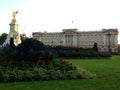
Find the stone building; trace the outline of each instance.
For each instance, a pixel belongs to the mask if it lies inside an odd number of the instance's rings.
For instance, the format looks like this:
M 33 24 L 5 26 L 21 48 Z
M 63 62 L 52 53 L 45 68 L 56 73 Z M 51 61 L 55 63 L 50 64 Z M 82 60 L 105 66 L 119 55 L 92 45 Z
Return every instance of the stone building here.
M 85 31 L 80 31 L 77 29 L 63 29 L 63 31 L 62 32 L 54 33 L 42 32 L 44 33 L 40 32 L 33 32 L 32 34 L 34 39 L 36 39 L 42 42 L 46 45 L 57 46 L 57 45 L 66 46 L 72 46 L 84 48 L 92 48 L 95 42 L 96 44 L 97 42 L 98 49 L 99 51 L 103 51 L 108 52 L 108 51 L 113 52 L 117 52 L 118 48 L 117 50 L 118 42 L 118 30 L 116 29 L 103 29 L 100 31 L 89 31 L 83 32 Z

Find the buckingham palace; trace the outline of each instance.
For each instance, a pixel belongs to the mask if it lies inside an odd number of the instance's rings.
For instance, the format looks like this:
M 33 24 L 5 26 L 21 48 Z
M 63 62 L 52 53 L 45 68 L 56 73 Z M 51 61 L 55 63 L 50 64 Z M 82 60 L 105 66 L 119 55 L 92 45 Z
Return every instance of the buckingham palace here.
M 55 46 L 70 46 L 84 48 L 92 48 L 95 42 L 96 44 L 97 42 L 98 50 L 102 52 L 104 51 L 106 52 L 110 51 L 113 52 L 117 52 L 118 48 L 117 49 L 118 45 L 118 29 L 103 29 L 99 31 L 81 31 L 77 29 L 63 29 L 62 32 L 54 32 L 50 33 L 46 32 L 33 32 L 32 34 L 33 38 L 38 40 L 42 42 L 46 45 Z

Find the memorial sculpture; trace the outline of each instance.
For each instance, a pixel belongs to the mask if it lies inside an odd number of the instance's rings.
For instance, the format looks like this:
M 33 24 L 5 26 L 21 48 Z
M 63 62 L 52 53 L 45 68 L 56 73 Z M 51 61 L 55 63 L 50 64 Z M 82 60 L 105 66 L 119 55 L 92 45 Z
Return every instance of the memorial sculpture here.
M 9 23 L 10 27 L 10 30 L 8 35 L 5 41 L 2 46 L 5 47 L 10 45 L 10 43 L 11 37 L 15 46 L 16 46 L 21 43 L 21 39 L 20 35 L 18 31 L 18 26 L 19 26 L 16 19 L 16 14 L 17 16 L 18 11 L 14 11 L 13 14 L 13 18 L 10 24 Z

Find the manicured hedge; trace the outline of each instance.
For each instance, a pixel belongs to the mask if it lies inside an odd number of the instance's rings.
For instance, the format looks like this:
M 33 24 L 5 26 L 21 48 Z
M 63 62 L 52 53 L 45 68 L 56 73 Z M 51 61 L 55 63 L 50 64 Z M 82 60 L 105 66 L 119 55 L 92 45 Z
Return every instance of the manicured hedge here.
M 72 58 L 77 58 L 90 57 L 111 57 L 111 53 L 107 52 L 98 52 L 96 49 L 92 48 L 84 48 L 70 47 L 59 46 L 51 47 L 49 45 L 49 48 L 53 49 L 57 52 L 55 53 L 56 57 Z

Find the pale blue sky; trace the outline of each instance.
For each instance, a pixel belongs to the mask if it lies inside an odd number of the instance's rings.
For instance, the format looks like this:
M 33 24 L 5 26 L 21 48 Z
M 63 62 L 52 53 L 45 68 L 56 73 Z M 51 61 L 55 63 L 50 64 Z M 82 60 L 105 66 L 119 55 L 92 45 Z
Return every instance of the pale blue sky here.
M 18 10 L 19 11 L 17 15 L 17 20 L 20 25 L 19 28 L 19 32 L 22 33 L 26 33 L 27 35 L 31 35 L 31 33 L 35 31 L 42 32 L 46 31 L 51 32 L 60 32 L 65 28 L 77 28 L 81 31 L 96 30 L 100 30 L 103 28 L 107 28 L 105 29 L 112 28 L 117 28 L 120 32 L 120 5 L 119 0 L 0 0 L 0 34 L 4 32 L 8 33 L 9 31 L 9 24 L 11 21 L 12 17 L 12 13 L 14 10 Z M 119 44 L 120 42 L 120 36 L 119 38 Z M 72 21 L 74 21 L 73 25 L 72 22 Z
M 21 7 L 23 5 L 24 5 L 31 0 L 0 0 L 0 12 L 6 10 L 10 9 L 8 8 L 12 8 Z

